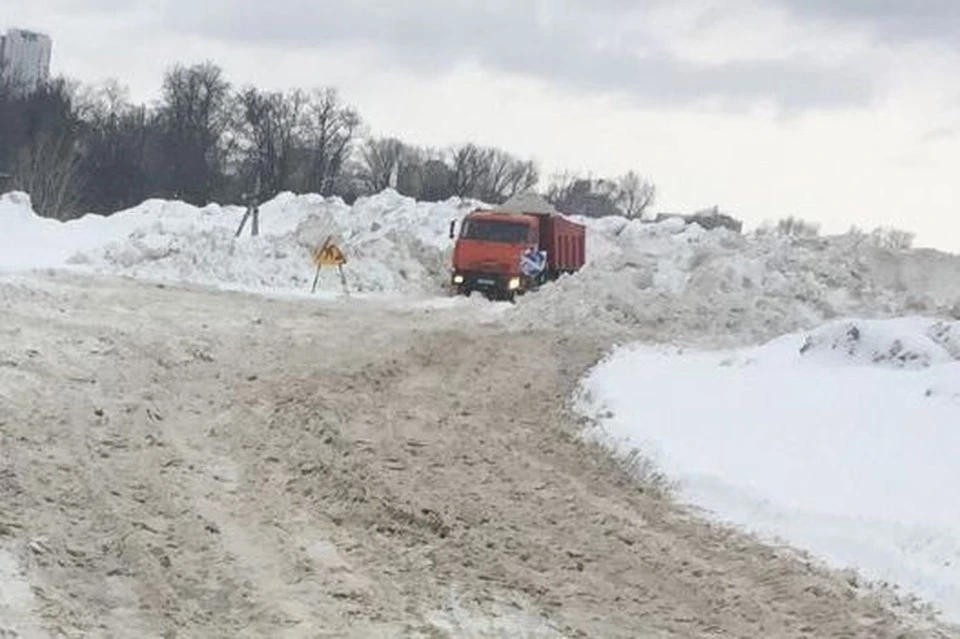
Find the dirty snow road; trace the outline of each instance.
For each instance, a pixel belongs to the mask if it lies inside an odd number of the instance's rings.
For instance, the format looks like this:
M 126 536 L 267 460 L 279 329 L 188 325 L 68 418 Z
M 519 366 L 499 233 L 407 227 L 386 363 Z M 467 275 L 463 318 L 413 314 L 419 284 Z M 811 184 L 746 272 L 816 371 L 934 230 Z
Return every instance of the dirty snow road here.
M 946 637 L 948 630 L 910 630 L 878 599 L 784 551 L 703 522 L 633 482 L 609 457 L 578 440 L 576 419 L 564 407 L 576 382 L 608 345 L 599 337 L 513 331 L 477 320 L 474 307 L 431 310 L 396 304 L 293 301 L 62 275 L 14 279 L 0 287 L 0 637 Z

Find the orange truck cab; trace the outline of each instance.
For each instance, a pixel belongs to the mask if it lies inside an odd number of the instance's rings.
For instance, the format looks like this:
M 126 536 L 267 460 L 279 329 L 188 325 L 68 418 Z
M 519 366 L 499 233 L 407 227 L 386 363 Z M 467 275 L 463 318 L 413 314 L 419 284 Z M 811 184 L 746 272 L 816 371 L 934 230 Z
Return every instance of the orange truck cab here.
M 585 227 L 555 213 L 537 213 L 476 210 L 463 217 L 458 235 L 455 220 L 450 227 L 450 237 L 455 240 L 453 252 L 451 282 L 457 293 L 468 295 L 475 290 L 493 299 L 513 299 L 516 295 L 536 288 L 545 282 L 579 270 L 585 262 Z M 540 270 L 533 272 L 524 267 L 525 253 L 529 258 L 530 252 L 538 254 Z

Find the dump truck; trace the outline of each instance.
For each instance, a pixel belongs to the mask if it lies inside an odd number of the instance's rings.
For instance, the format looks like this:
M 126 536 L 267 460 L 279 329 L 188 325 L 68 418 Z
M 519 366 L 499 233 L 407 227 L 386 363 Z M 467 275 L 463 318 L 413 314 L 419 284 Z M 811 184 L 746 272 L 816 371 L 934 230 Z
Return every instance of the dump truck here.
M 457 234 L 457 220 L 451 221 L 450 238 L 455 240 L 452 261 L 451 285 L 457 294 L 464 295 L 479 291 L 491 299 L 512 300 L 518 295 L 538 288 L 546 282 L 557 279 L 563 274 L 577 272 L 585 263 L 586 227 L 554 212 L 489 210 L 477 209 L 466 215 L 460 222 Z

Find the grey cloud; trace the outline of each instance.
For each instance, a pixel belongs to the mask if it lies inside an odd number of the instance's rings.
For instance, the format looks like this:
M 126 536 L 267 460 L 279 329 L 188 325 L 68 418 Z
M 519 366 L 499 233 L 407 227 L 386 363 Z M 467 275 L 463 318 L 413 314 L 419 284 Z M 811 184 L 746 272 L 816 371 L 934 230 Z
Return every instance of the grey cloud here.
M 960 2 L 955 0 L 775 0 L 798 16 L 803 17 L 828 20 L 869 27 L 884 39 L 897 41 L 920 40 L 938 41 L 955 47 L 960 45 Z
M 785 110 L 868 104 L 874 93 L 868 76 L 849 68 L 819 66 L 803 60 L 742 62 L 713 65 L 694 65 L 662 51 L 645 50 L 638 29 L 631 30 L 627 11 L 655 4 L 658 0 L 641 3 L 625 0 L 563 0 L 559 2 L 502 0 L 420 0 L 415 3 L 368 0 L 335 1 L 297 0 L 269 3 L 262 0 L 207 0 L 203 3 L 167 0 L 164 19 L 169 28 L 234 41 L 288 47 L 335 47 L 347 44 L 368 44 L 380 50 L 392 62 L 421 73 L 439 73 L 469 59 L 499 71 L 534 77 L 572 91 L 613 92 L 644 104 L 686 104 L 710 98 L 736 109 L 759 99 L 771 100 Z M 617 30 L 630 45 L 600 47 L 597 40 Z
M 11 12 L 15 13 L 19 10 L 29 9 L 35 11 L 40 15 L 54 16 L 89 17 L 96 15 L 114 15 L 131 13 L 145 6 L 148 0 L 84 0 L 80 2 L 73 0 L 4 0 Z

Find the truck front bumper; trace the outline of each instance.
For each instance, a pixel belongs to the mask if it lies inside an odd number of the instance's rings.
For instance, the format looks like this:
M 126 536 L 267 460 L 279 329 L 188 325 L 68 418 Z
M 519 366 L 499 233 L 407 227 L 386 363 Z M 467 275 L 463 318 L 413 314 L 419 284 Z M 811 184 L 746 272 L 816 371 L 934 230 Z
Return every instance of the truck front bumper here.
M 452 276 L 452 284 L 460 294 L 474 291 L 507 293 L 516 292 L 523 288 L 523 278 L 519 276 L 490 273 L 474 272 L 455 272 Z

